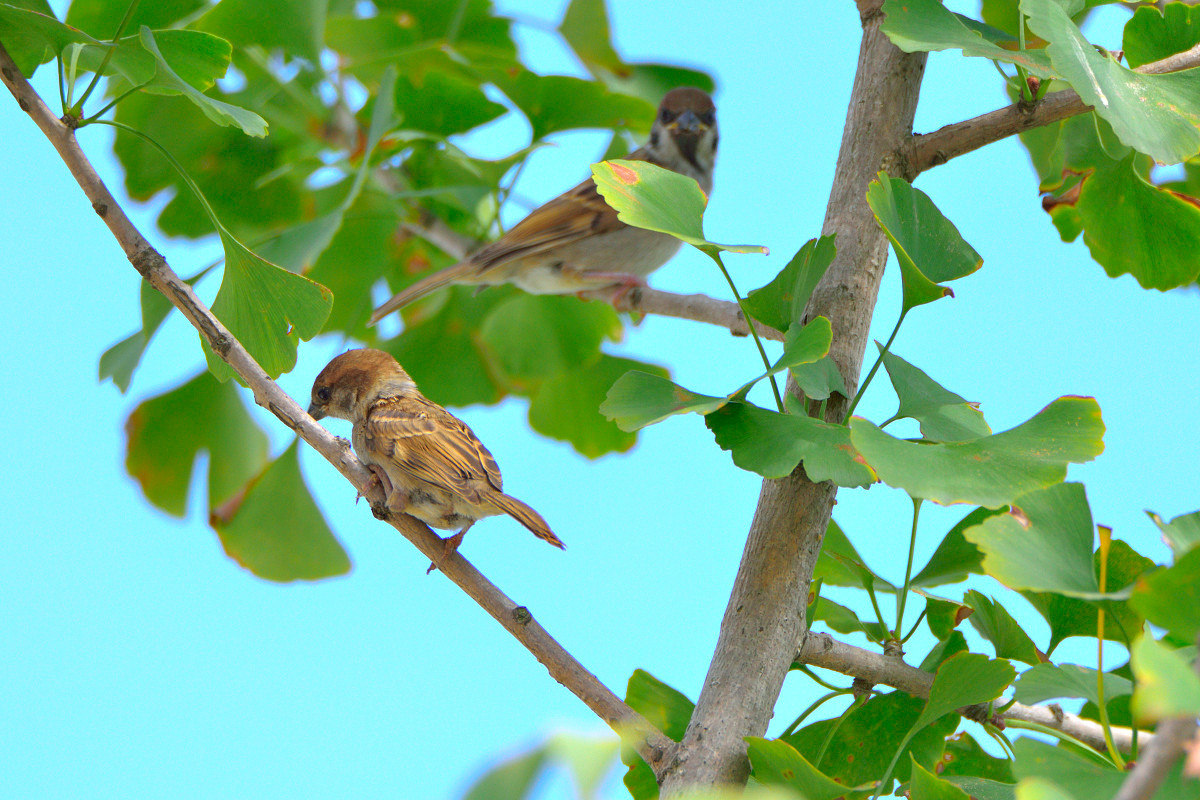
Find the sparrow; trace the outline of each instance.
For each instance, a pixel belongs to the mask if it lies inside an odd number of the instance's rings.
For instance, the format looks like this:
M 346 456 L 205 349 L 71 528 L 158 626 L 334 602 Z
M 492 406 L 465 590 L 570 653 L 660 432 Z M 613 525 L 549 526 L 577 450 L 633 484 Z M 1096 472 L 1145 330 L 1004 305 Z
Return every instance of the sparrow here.
M 539 514 L 523 502 L 503 493 L 500 469 L 492 455 L 466 424 L 420 393 L 414 381 L 390 354 L 376 349 L 358 349 L 336 356 L 318 375 L 313 385 L 308 413 L 317 421 L 327 416 L 353 422 L 352 445 L 359 459 L 369 468 L 384 489 L 388 510 L 409 514 L 438 529 L 459 529 L 455 535 L 444 538 L 443 560 L 457 549 L 468 529 L 481 518 L 504 513 L 514 518 L 538 537 L 559 548 L 565 547 Z
M 566 294 L 617 286 L 613 302 L 635 285 L 644 285 L 646 276 L 669 260 L 680 249 L 681 241 L 671 236 L 626 225 L 600 195 L 591 177 L 535 210 L 495 242 L 490 243 L 457 264 L 434 273 L 403 289 L 374 311 L 367 324 L 373 325 L 386 315 L 438 289 L 451 284 L 496 285 L 509 282 L 532 294 Z M 628 155 L 626 159 L 646 161 L 695 179 L 706 195 L 711 192 L 718 136 L 714 103 L 708 94 L 696 88 L 682 87 L 667 92 L 659 107 L 647 144 Z

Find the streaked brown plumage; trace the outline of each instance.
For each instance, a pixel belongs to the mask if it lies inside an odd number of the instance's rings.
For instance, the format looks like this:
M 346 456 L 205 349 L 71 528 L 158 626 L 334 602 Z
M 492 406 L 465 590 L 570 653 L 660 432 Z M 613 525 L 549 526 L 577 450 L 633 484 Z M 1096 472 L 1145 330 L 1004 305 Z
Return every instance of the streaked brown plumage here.
M 352 442 L 357 456 L 370 467 L 383 486 L 389 510 L 406 513 L 440 529 L 459 529 L 459 533 L 445 539 L 445 557 L 456 549 L 465 533 L 479 519 L 504 512 L 542 539 L 562 549 L 563 544 L 535 510 L 503 492 L 501 475 L 497 462 L 466 424 L 421 394 L 410 377 L 389 353 L 372 349 L 351 350 L 331 360 L 314 382 L 309 414 L 318 420 L 328 415 L 353 422 Z
M 617 212 L 605 202 L 591 177 L 536 209 L 494 243 L 490 243 L 457 264 L 435 272 L 400 291 L 375 311 L 367 323 L 372 325 L 387 314 L 449 284 L 488 285 L 511 283 L 532 294 L 566 294 L 613 286 L 621 287 L 614 300 L 672 257 L 682 243 L 672 236 L 629 226 L 618 219 Z M 661 102 L 648 143 L 625 158 L 650 162 L 695 179 L 706 194 L 710 193 L 718 138 L 714 105 L 708 94 L 696 88 L 682 87 L 669 91 Z

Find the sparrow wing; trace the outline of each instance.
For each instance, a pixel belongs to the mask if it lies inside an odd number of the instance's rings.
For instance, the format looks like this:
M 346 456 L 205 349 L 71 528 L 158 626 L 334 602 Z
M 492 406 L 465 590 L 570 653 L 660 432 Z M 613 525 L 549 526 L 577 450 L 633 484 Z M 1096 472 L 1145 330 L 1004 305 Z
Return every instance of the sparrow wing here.
M 615 231 L 626 226 L 618 218 L 617 213 L 600 195 L 593 179 L 589 177 L 578 185 L 537 208 L 501 238 L 477 251 L 469 260 L 481 272 L 511 259 L 535 254 L 566 245 L 587 237 Z M 645 149 L 638 149 L 625 158 L 632 160 L 647 160 Z
M 395 397 L 376 404 L 368 413 L 364 432 L 372 447 L 392 459 L 401 469 L 419 479 L 462 496 L 473 502 L 479 501 L 478 483 L 484 481 L 498 491 L 502 488 L 501 472 L 493 456 L 466 425 L 444 409 L 423 397 Z

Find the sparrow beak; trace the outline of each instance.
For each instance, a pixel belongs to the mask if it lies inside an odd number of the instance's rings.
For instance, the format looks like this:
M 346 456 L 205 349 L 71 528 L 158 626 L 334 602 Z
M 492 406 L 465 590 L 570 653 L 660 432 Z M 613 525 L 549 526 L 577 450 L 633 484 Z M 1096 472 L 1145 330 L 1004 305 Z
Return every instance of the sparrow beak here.
M 315 420 L 320 420 L 327 416 L 326 411 L 314 403 L 309 406 L 307 413 Z
M 691 110 L 684 110 L 670 126 L 670 130 L 688 135 L 698 135 L 707 128 Z

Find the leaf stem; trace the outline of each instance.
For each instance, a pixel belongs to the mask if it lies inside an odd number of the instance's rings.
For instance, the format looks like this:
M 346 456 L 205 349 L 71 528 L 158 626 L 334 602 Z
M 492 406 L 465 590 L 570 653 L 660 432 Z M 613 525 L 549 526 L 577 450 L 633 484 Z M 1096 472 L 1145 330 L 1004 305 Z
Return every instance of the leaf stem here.
M 150 84 L 150 80 L 145 83 L 132 87 L 114 99 L 93 115 L 80 121 L 79 127 L 81 127 L 98 122 L 99 118 L 125 98 L 141 90 Z
M 907 313 L 907 308 L 901 312 L 893 330 L 863 382 L 856 392 L 853 400 L 841 423 L 846 425 L 882 362 L 882 358 L 889 350 Z
M 777 738 L 783 738 L 792 734 L 799 725 L 822 705 L 832 699 L 839 696 L 850 693 L 850 689 L 841 689 L 839 690 L 830 692 L 818 699 L 796 718 Z
M 82 106 L 93 91 L 116 50 L 118 41 L 123 32 L 130 22 L 141 0 L 131 0 L 126 12 L 117 29 L 112 39 L 112 47 L 106 49 L 100 64 L 94 74 L 92 79 L 77 103 L 72 106 L 71 113 L 77 117 L 82 117 Z
M 743 299 L 722 261 L 717 251 L 704 248 L 699 248 L 715 261 L 726 280 L 743 315 L 750 333 L 754 340 L 758 349 L 766 370 L 769 372 L 772 366 L 753 322 L 753 318 L 748 312 L 744 305 Z M 786 413 L 784 404 L 773 374 L 768 377 L 776 402 L 779 413 Z
M 814 768 L 819 769 L 821 763 L 826 753 L 831 742 L 844 722 L 850 714 L 854 710 L 868 699 L 870 695 L 863 695 L 860 697 L 855 697 L 854 701 L 848 706 L 838 718 L 827 734 L 817 755 L 813 763 Z
M 914 634 L 919 627 L 921 622 L 924 620 L 927 614 L 928 606 L 922 609 L 918 617 L 908 634 L 904 635 L 900 641 L 902 645 L 907 642 Z
M 1125 762 L 1114 744 L 1104 694 L 1103 648 L 1106 610 L 1102 603 L 1097 610 L 1098 627 L 1097 638 L 1097 700 L 1098 716 L 1103 731 L 1106 748 L 1111 758 L 1120 770 L 1125 768 Z M 1098 526 L 1100 563 L 1099 588 L 1102 593 L 1106 591 L 1108 557 L 1111 543 L 1111 528 L 1104 526 Z
M 220 221 L 196 182 L 177 160 L 158 142 L 143 132 L 126 124 L 112 120 L 95 120 L 95 124 L 108 125 L 131 133 L 141 138 L 157 150 L 176 170 L 189 188 L 197 198 L 219 235 L 231 235 Z
M 919 514 L 923 501 L 919 498 L 912 498 L 914 508 L 912 524 L 910 534 L 910 542 L 904 580 L 901 591 L 897 600 L 897 614 L 894 635 L 899 636 L 902 630 L 902 625 L 912 571 Z

